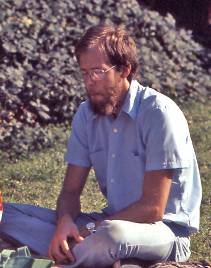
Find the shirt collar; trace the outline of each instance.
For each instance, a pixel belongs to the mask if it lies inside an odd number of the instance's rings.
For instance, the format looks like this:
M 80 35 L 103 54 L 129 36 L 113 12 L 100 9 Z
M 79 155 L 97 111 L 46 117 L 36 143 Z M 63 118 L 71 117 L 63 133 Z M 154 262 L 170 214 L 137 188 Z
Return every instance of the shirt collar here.
M 139 104 L 139 101 L 137 99 L 137 92 L 139 88 L 139 84 L 136 80 L 132 80 L 126 97 L 121 110 L 120 112 L 122 112 L 122 111 L 126 113 L 134 120 L 135 120 L 138 112 L 139 105 L 137 105 L 137 101 Z

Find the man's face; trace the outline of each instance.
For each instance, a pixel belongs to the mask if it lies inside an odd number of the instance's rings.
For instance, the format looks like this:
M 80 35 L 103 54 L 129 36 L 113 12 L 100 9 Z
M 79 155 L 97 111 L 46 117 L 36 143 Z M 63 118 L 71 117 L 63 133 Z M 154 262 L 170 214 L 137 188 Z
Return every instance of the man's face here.
M 117 71 L 115 67 L 110 64 L 108 59 L 106 55 L 100 51 L 97 47 L 94 47 L 80 54 L 80 61 L 79 63 L 83 77 L 87 93 L 88 98 L 90 102 L 91 107 L 95 113 L 103 115 L 108 115 L 114 113 L 122 98 L 123 90 L 123 79 L 120 71 Z

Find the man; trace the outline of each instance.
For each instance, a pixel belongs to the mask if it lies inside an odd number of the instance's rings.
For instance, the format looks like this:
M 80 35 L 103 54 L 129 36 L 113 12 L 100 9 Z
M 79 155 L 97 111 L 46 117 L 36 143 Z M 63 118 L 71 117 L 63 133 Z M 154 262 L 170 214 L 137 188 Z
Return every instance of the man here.
M 72 124 L 72 130 L 65 159 L 68 165 L 62 189 L 57 202 L 57 213 L 56 228 L 52 225 L 48 229 L 48 236 L 43 230 L 48 228 L 41 224 L 35 233 L 41 232 L 47 244 L 49 241 L 48 253 L 49 257 L 59 262 L 69 262 L 71 267 L 82 265 L 90 267 L 103 267 L 113 264 L 118 260 L 132 257 L 144 260 L 167 261 L 165 260 L 186 261 L 190 255 L 190 234 L 199 229 L 199 212 L 201 197 L 201 183 L 196 159 L 187 124 L 183 114 L 175 103 L 167 97 L 150 88 L 141 86 L 137 81 L 133 80 L 137 67 L 137 53 L 134 41 L 123 28 L 101 24 L 90 28 L 79 41 L 76 50 L 76 55 L 84 81 L 87 93 L 88 99 L 80 105 Z M 101 190 L 108 202 L 108 206 L 100 213 L 82 214 L 80 207 L 80 196 L 85 184 L 91 167 L 93 167 Z M 46 222 L 54 222 L 51 212 L 40 209 L 32 214 Z
M 58 219 L 57 228 L 49 249 L 49 255 L 60 260 L 67 257 L 72 260 L 73 256 L 67 242 L 67 237 L 73 237 L 78 243 L 75 249 L 77 258 L 83 251 L 85 264 L 96 263 L 109 264 L 119 258 L 137 257 L 142 259 L 159 260 L 174 259 L 180 261 L 188 259 L 190 253 L 188 237 L 191 231 L 198 229 L 199 217 L 199 207 L 201 195 L 199 175 L 195 157 L 186 121 L 178 107 L 171 100 L 149 88 L 144 88 L 132 79 L 137 67 L 137 57 L 135 43 L 122 28 L 102 25 L 90 28 L 78 43 L 76 54 L 83 77 L 89 100 L 81 104 L 73 122 L 73 128 L 66 156 L 66 160 L 69 164 L 62 191 L 58 200 Z M 96 220 L 90 225 L 96 228 L 96 232 L 90 234 L 86 227 L 77 228 L 74 222 L 80 213 L 80 195 L 91 167 L 94 168 L 101 190 L 108 200 L 108 207 L 104 212 L 102 219 Z

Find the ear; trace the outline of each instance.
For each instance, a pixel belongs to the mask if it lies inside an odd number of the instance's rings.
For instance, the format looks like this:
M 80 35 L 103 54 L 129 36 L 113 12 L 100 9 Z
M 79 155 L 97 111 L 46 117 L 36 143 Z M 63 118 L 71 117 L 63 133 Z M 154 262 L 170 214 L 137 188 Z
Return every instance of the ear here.
M 127 78 L 129 75 L 131 71 L 131 64 L 129 64 L 125 66 L 122 66 L 121 75 L 122 78 Z

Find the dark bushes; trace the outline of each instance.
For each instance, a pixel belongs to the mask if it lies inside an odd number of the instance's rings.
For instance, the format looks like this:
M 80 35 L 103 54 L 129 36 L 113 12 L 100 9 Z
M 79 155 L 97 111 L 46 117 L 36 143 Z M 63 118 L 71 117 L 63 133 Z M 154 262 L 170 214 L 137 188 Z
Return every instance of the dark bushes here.
M 96 0 L 89 1 L 67 0 L 54 1 L 48 0 L 8 0 L 0 3 L 0 84 L 0 149 L 8 153 L 19 154 L 52 144 L 52 137 L 46 129 L 49 124 L 58 124 L 70 122 L 78 104 L 84 99 L 84 91 L 79 74 L 78 66 L 74 57 L 74 46 L 77 40 L 84 30 L 90 26 L 104 20 L 118 24 L 123 23 L 133 35 L 140 50 L 140 71 L 138 75 L 144 84 L 148 84 L 174 98 L 181 101 L 189 98 L 202 99 L 207 98 L 210 92 L 210 51 L 204 51 L 202 47 L 191 39 L 191 33 L 184 30 L 176 30 L 174 19 L 170 15 L 163 17 L 155 12 L 149 11 L 138 5 L 135 0 L 130 1 Z

